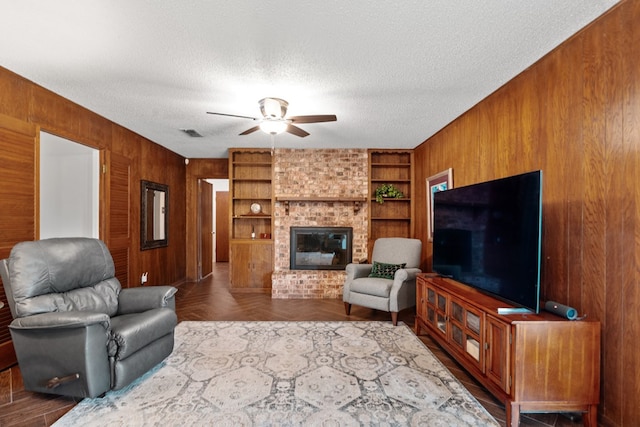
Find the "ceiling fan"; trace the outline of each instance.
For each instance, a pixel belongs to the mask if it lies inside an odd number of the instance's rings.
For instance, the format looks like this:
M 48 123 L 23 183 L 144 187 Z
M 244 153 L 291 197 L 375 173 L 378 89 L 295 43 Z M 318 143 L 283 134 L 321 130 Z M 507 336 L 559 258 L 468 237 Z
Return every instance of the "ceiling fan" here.
M 259 101 L 260 110 L 263 117 L 254 117 L 212 112 L 206 112 L 209 114 L 250 119 L 261 122 L 256 126 L 252 127 L 238 135 L 248 135 L 260 129 L 267 133 L 274 135 L 285 132 L 301 137 L 305 137 L 310 134 L 297 126 L 297 124 L 337 121 L 336 115 L 309 115 L 285 117 L 287 112 L 288 102 L 279 98 L 267 97 Z

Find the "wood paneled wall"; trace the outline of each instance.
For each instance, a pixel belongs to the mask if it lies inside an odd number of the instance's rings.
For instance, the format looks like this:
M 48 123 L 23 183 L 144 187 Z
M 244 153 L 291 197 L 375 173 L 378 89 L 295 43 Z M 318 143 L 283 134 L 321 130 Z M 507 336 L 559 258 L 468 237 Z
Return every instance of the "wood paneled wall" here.
M 568 304 L 602 323 L 602 369 L 600 417 L 603 425 L 636 426 L 640 417 L 640 350 L 640 184 L 640 0 L 624 0 L 614 8 L 460 117 L 416 149 L 417 191 L 417 212 L 426 212 L 425 178 L 452 166 L 455 187 L 539 169 L 544 172 L 542 297 Z M 426 216 L 416 220 L 417 236 L 427 243 Z M 429 270 L 432 246 L 426 243 L 423 267 Z
M 131 160 L 131 197 L 129 201 L 131 233 L 130 250 L 130 283 L 123 286 L 134 286 L 139 284 L 139 278 L 143 272 L 149 271 L 149 284 L 172 284 L 185 281 L 185 264 L 186 240 L 184 232 L 186 222 L 184 201 L 185 187 L 185 169 L 184 158 L 82 107 L 7 70 L 0 67 L 0 114 L 36 125 L 42 130 L 94 148 L 124 156 Z M 143 179 L 170 185 L 170 210 L 169 243 L 168 248 L 140 251 L 140 232 L 139 228 L 140 208 L 139 203 L 140 191 L 139 182 Z
M 0 176 L 2 177 L 0 185 L 0 260 L 8 256 L 13 245 L 24 240 L 33 240 L 36 236 L 35 224 L 37 224 L 39 216 L 39 201 L 34 191 L 38 184 L 39 157 L 38 144 L 39 137 L 37 127 L 23 121 L 0 115 Z M 0 369 L 15 363 L 15 356 L 9 330 L 6 326 L 13 320 L 9 308 L 6 304 L 0 311 Z M 0 286 L 0 301 L 7 303 L 4 288 Z
M 142 272 L 149 271 L 149 285 L 182 283 L 185 279 L 186 265 L 186 208 L 184 203 L 186 190 L 185 177 L 186 169 L 184 158 L 76 104 L 5 69 L 0 67 L 0 123 L 22 123 L 103 151 L 102 159 L 117 156 L 129 161 L 130 185 L 130 198 L 124 201 L 130 228 L 128 235 L 124 232 L 128 247 L 125 251 L 129 261 L 128 273 L 129 282 L 122 286 L 138 286 Z M 140 187 L 139 182 L 144 179 L 169 185 L 169 222 L 168 247 L 144 251 L 140 251 Z M 24 211 L 18 204 L 10 203 L 8 198 L 3 198 L 0 222 L 0 257 L 6 257 L 11 247 L 16 243 L 12 237 L 19 231 L 25 236 L 37 237 L 37 213 Z M 0 313 L 0 364 L 3 360 L 3 343 L 7 343 L 8 308 L 4 307 Z M 37 156 L 31 165 L 21 167 L 25 180 L 30 174 L 32 182 L 37 180 Z M 30 197 L 35 200 L 39 198 L 37 182 L 30 189 Z M 109 236 L 105 236 L 105 221 L 101 221 L 101 236 L 109 245 Z M 37 151 L 37 141 L 32 139 L 26 150 Z M 0 182 L 0 187 L 9 192 L 13 183 Z M 122 210 L 122 206 L 110 206 L 118 209 Z

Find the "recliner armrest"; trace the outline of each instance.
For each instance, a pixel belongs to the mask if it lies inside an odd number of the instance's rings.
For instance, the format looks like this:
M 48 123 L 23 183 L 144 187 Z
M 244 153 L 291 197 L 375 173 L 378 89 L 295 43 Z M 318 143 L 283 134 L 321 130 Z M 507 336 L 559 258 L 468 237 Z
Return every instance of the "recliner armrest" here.
M 44 313 L 21 318 L 14 319 L 9 326 L 11 329 L 30 330 L 55 329 L 67 329 L 80 328 L 101 323 L 107 331 L 110 327 L 110 319 L 108 315 L 103 313 L 75 311 L 57 312 Z
M 415 284 L 417 275 L 422 271 L 418 268 L 405 268 L 397 270 L 394 276 L 394 280 L 390 292 L 390 303 L 389 308 L 392 312 L 396 311 L 396 312 L 408 307 L 415 305 L 416 299 L 416 288 Z
M 422 271 L 418 268 L 403 268 L 405 269 L 400 269 L 395 272 L 392 286 L 390 291 L 392 295 L 398 295 L 396 294 L 406 287 L 405 284 L 415 282 L 417 275 Z M 397 298 L 396 296 L 393 298 Z
M 357 278 L 366 277 L 370 274 L 373 266 L 372 264 L 360 264 L 352 263 L 347 265 L 345 268 L 346 274 L 347 274 L 346 281 L 350 281 Z
M 118 315 L 135 313 L 139 313 L 145 311 L 156 308 L 172 308 L 175 312 L 175 300 L 174 296 L 177 291 L 176 287 L 168 286 L 151 286 L 147 287 L 126 288 L 121 290 L 118 299 Z
M 420 268 L 404 268 L 396 271 L 394 278 L 394 282 L 399 282 L 401 283 L 410 280 L 415 280 L 418 274 L 422 272 Z

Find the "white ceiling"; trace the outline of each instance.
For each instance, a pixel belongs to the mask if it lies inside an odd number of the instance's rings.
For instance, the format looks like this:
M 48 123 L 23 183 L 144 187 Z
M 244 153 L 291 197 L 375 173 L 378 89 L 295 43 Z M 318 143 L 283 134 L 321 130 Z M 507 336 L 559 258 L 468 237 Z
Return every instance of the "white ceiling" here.
M 15 72 L 188 158 L 226 157 L 228 147 L 271 147 L 270 136 L 259 131 L 243 137 L 237 135 L 257 123 L 246 119 L 207 115 L 211 111 L 248 116 L 260 116 L 258 100 L 267 96 L 284 98 L 290 103 L 288 115 L 337 114 L 338 122 L 299 125 L 312 134 L 304 139 L 284 133 L 275 137 L 277 147 L 324 148 L 414 148 L 610 8 L 618 0 L 484 0 L 386 0 L 213 1 L 209 0 L 0 0 L 0 65 Z M 197 130 L 204 138 L 192 138 L 179 131 L 184 128 Z

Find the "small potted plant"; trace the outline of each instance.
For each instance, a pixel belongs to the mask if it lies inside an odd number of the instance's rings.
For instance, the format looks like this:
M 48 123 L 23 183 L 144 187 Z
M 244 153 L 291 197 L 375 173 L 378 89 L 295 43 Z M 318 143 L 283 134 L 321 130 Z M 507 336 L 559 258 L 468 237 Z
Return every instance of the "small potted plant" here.
M 375 192 L 375 196 L 376 202 L 381 204 L 384 203 L 384 198 L 403 198 L 404 196 L 403 192 L 398 189 L 392 184 L 382 184 L 376 188 Z

